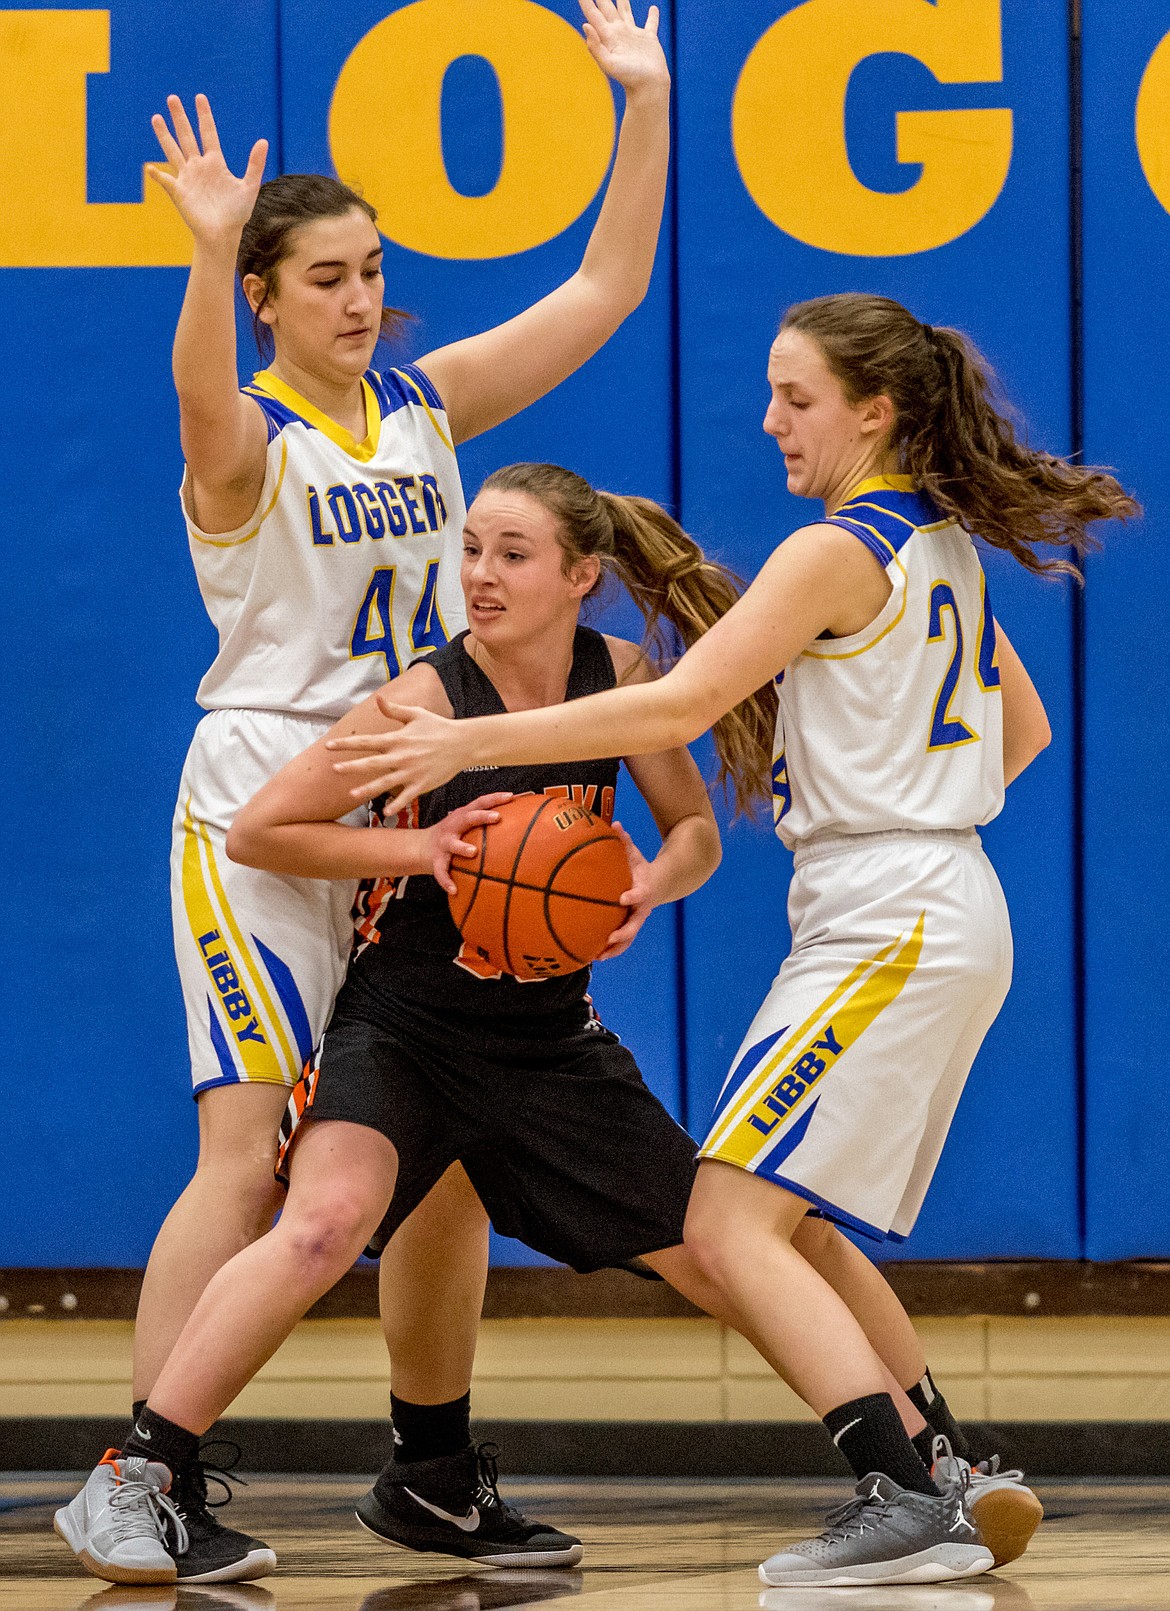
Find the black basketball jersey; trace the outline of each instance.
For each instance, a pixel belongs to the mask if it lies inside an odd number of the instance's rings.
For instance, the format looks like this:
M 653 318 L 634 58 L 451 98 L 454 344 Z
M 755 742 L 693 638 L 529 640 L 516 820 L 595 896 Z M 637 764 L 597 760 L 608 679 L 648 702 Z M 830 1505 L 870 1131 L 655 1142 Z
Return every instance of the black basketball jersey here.
M 355 946 L 350 966 L 351 978 L 380 994 L 467 1016 L 514 1016 L 554 1012 L 582 1001 L 589 985 L 589 968 L 559 977 L 524 982 L 495 972 L 462 939 L 450 914 L 447 896 L 433 876 L 416 874 L 394 879 L 367 880 L 359 889 L 355 911 Z M 373 803 L 374 818 L 388 827 L 431 827 L 451 811 L 487 793 L 543 793 L 576 801 L 608 821 L 612 820 L 615 788 L 620 762 L 610 759 L 531 766 L 476 767 L 466 770 L 390 822 L 385 821 L 385 795 Z M 494 685 L 467 652 L 465 631 L 426 659 L 441 679 L 456 719 L 505 713 L 505 707 Z M 616 676 L 608 646 L 600 633 L 578 626 L 565 699 L 570 700 L 615 687 Z

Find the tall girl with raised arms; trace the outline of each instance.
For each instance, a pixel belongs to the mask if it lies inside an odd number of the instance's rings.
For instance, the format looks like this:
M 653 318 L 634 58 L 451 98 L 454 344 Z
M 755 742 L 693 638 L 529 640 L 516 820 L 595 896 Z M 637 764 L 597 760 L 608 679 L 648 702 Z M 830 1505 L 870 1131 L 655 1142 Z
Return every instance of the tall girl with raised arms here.
M 278 876 L 229 863 L 223 841 L 238 808 L 293 756 L 424 649 L 440 647 L 465 625 L 458 580 L 464 503 L 454 449 L 545 395 L 597 351 L 643 299 L 653 264 L 668 167 L 669 72 L 657 37 L 657 7 L 638 28 L 628 0 L 579 0 L 593 59 L 625 90 L 625 109 L 612 177 L 580 267 L 570 279 L 509 322 L 382 373 L 371 367 L 380 335 L 397 321 L 383 306 L 382 245 L 373 208 L 344 184 L 319 175 L 286 175 L 261 185 L 267 142 L 257 142 L 240 179 L 226 165 L 207 98 L 196 97 L 196 131 L 177 96 L 153 125 L 169 166 L 152 170 L 193 232 L 193 260 L 173 351 L 184 459 L 183 510 L 202 596 L 219 634 L 219 651 L 197 694 L 206 714 L 186 758 L 174 823 L 171 896 L 200 1128 L 199 1166 L 159 1233 L 147 1269 L 135 1330 L 134 1395 L 142 1403 L 207 1282 L 227 1260 L 267 1229 L 279 1202 L 272 1177 L 278 1126 L 289 1092 L 320 1036 L 350 952 L 352 885 Z M 458 1169 L 421 1206 L 383 1261 L 398 1425 L 406 1453 L 429 1460 L 468 1443 L 466 1397 L 486 1269 L 487 1219 Z M 270 1550 L 213 1522 L 198 1461 L 176 1475 L 170 1498 L 186 1530 L 175 1570 L 186 1583 L 261 1575 L 273 1562 Z M 237 272 L 271 363 L 241 390 L 236 369 L 235 283 Z M 98 1553 L 123 1472 L 113 1459 L 90 1494 L 87 1538 Z M 153 1533 L 141 1541 L 149 1581 L 175 1574 Z
M 994 401 L 987 367 L 962 334 L 922 324 L 896 301 L 851 293 L 790 308 L 769 356 L 770 401 L 763 426 L 783 451 L 789 491 L 822 502 L 825 515 L 779 544 L 746 594 L 661 680 L 541 710 L 454 722 L 380 699 L 399 731 L 338 739 L 358 797 L 387 793 L 396 810 L 467 768 L 658 751 L 689 742 L 768 682 L 778 683 L 779 709 L 772 772 L 739 781 L 771 797 L 778 834 L 796 853 L 789 900 L 792 946 L 733 1063 L 703 1149 L 685 1232 L 690 1251 L 763 1337 L 766 1355 L 823 1420 L 860 1479 L 857 1495 L 819 1538 L 772 1556 L 760 1569 L 765 1583 L 825 1585 L 926 1580 L 951 1574 L 954 1479 L 972 1480 L 966 1462 L 947 1461 L 940 1494 L 909 1437 L 889 1389 L 930 1380 L 911 1329 L 892 1298 L 826 1249 L 809 1212 L 879 1240 L 906 1237 L 915 1223 L 971 1063 L 1008 990 L 1012 943 L 1004 897 L 975 831 L 1001 811 L 1005 788 L 1050 740 L 1044 707 L 992 609 L 975 539 L 1007 552 L 1033 572 L 1074 569 L 1061 549 L 1086 550 L 1091 523 L 1136 512 L 1113 477 L 1026 447 Z

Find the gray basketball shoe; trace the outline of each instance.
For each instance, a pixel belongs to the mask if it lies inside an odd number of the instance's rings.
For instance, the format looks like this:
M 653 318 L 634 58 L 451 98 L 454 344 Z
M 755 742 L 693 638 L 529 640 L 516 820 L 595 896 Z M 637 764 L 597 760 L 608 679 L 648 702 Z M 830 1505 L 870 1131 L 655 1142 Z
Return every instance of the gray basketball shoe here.
M 165 1517 L 181 1540 L 181 1548 L 186 1548 L 186 1530 L 167 1494 L 172 1475 L 165 1465 L 139 1457 L 123 1458 L 116 1450 L 109 1450 L 73 1501 L 55 1513 L 54 1528 L 74 1551 L 83 1566 L 95 1576 L 117 1584 L 161 1584 L 176 1581 L 176 1566 L 165 1545 Z
M 859 1587 L 878 1584 L 930 1583 L 975 1576 L 992 1568 L 993 1558 L 964 1510 L 962 1484 L 952 1481 L 938 1497 L 901 1489 L 887 1476 L 874 1472 L 857 1485 L 854 1498 L 828 1516 L 825 1530 L 817 1537 L 795 1545 L 769 1558 L 759 1569 L 761 1580 L 771 1586 Z
M 984 1542 L 991 1551 L 997 1568 L 1014 1560 L 1024 1553 L 1044 1514 L 1041 1501 L 1025 1483 L 1023 1471 L 1016 1469 L 1001 1469 L 998 1455 L 973 1467 L 953 1453 L 947 1440 L 940 1436 L 934 1440 L 934 1462 L 932 1473 L 937 1485 L 957 1481 L 966 1491 L 965 1505 Z

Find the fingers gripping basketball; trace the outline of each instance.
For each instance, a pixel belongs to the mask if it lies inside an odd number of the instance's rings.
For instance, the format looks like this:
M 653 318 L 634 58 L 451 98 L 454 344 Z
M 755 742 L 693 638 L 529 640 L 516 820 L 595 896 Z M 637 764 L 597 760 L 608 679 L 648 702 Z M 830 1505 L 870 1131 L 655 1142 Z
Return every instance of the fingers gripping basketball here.
M 523 979 L 554 977 L 579 970 L 602 953 L 613 930 L 627 914 L 619 898 L 630 887 L 631 873 L 625 848 L 617 831 L 583 806 L 557 797 L 525 794 L 499 807 L 499 822 L 475 829 L 464 837 L 476 845 L 476 857 L 455 859 L 450 869 L 457 891 L 449 897 L 451 914 L 465 941 L 496 969 Z

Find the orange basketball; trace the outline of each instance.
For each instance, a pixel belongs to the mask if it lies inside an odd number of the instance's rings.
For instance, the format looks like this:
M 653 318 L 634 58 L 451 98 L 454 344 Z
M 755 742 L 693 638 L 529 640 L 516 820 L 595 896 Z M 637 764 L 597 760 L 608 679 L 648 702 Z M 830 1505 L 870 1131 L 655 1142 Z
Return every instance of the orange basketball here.
M 498 808 L 500 820 L 463 835 L 477 846 L 475 858 L 454 857 L 450 871 L 458 889 L 448 897 L 452 916 L 465 941 L 494 968 L 523 979 L 556 977 L 582 969 L 604 950 L 610 934 L 623 922 L 628 911 L 618 899 L 631 885 L 631 873 L 624 844 L 614 829 L 583 806 L 558 796 L 523 794 Z

